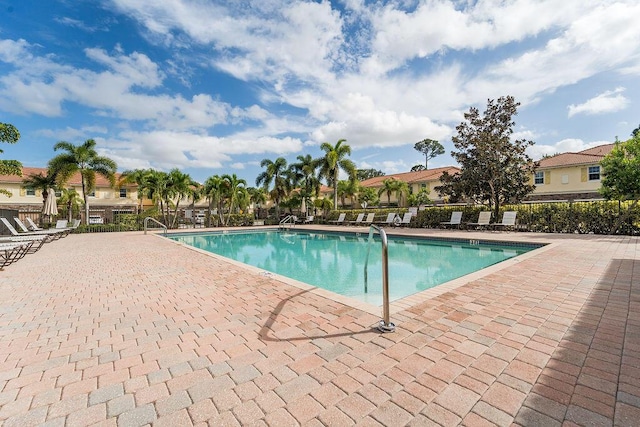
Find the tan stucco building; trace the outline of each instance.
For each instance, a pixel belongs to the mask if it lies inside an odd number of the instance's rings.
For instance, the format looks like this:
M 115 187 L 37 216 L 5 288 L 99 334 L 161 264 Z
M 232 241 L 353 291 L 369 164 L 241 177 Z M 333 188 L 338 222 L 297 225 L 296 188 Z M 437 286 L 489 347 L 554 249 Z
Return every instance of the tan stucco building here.
M 603 171 L 600 163 L 605 156 L 610 153 L 615 144 L 606 144 L 578 152 L 570 152 L 558 154 L 541 160 L 539 167 L 532 177 L 532 182 L 536 187 L 534 191 L 527 199 L 528 201 L 575 200 L 593 200 L 602 198 L 599 192 Z

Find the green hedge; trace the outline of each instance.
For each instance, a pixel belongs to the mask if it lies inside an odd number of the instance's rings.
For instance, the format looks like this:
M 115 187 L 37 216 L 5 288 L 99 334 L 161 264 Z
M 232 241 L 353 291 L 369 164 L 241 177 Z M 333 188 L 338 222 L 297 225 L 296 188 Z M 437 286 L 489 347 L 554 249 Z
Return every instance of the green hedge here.
M 640 204 L 633 206 L 633 202 L 601 201 L 592 202 L 538 203 L 529 204 L 507 205 L 501 207 L 498 222 L 505 211 L 517 211 L 517 222 L 519 229 L 535 232 L 595 234 L 610 234 L 633 235 L 640 234 Z M 439 228 L 441 222 L 450 221 L 452 211 L 463 211 L 462 222 L 476 222 L 480 211 L 488 210 L 488 206 L 473 206 L 449 206 L 429 207 L 418 212 L 417 216 L 413 218 L 409 226 L 416 228 Z M 345 221 L 353 221 L 361 211 L 367 213 L 376 212 L 376 220 L 383 220 L 389 212 L 395 212 L 401 215 L 406 212 L 406 208 L 393 209 L 343 210 L 333 211 L 327 216 L 328 221 L 336 220 L 340 213 L 347 213 Z M 492 223 L 497 220 L 492 217 Z

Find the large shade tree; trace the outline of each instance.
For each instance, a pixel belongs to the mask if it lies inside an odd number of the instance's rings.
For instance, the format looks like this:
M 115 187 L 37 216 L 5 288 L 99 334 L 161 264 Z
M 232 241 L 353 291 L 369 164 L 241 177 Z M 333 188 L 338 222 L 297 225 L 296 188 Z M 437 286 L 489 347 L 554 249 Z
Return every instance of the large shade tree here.
M 507 202 L 519 202 L 535 188 L 529 181 L 537 165 L 526 153 L 526 149 L 535 142 L 523 139 L 512 140 L 513 128 L 515 124 L 513 120 L 519 105 L 511 95 L 494 100 L 488 100 L 486 109 L 482 115 L 476 107 L 470 108 L 469 112 L 464 114 L 465 121 L 456 126 L 457 134 L 451 139 L 456 149 L 450 155 L 461 165 L 460 171 L 452 175 L 445 172 L 441 178 L 443 185 L 435 188 L 439 192 L 455 199 L 467 198 L 479 203 L 488 203 L 493 212 L 494 218 L 498 218 L 500 206 Z
M 333 188 L 333 201 L 334 209 L 338 205 L 338 193 L 337 188 L 339 180 L 339 174 L 340 170 L 346 172 L 351 180 L 355 180 L 357 171 L 355 165 L 351 160 L 347 158 L 351 153 L 351 147 L 346 144 L 346 139 L 340 139 L 335 145 L 325 142 L 321 144 L 320 148 L 325 154 L 320 160 L 320 176 L 325 178 L 328 185 Z
M 53 174 L 57 175 L 59 185 L 62 186 L 76 173 L 80 174 L 85 213 L 85 224 L 88 224 L 89 214 L 89 195 L 95 188 L 97 174 L 107 179 L 112 187 L 115 187 L 117 166 L 116 162 L 106 157 L 98 155 L 96 148 L 96 142 L 92 139 L 88 139 L 82 144 L 77 146 L 65 141 L 61 141 L 55 144 L 54 149 L 56 151 L 61 150 L 66 151 L 50 160 L 49 167 Z

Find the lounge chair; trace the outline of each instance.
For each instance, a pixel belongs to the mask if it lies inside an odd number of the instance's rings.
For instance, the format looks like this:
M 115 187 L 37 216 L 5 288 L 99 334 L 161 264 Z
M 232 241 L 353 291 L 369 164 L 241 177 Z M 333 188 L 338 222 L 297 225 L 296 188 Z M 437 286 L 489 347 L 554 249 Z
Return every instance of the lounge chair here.
M 308 216 L 303 220 L 303 224 L 308 224 L 313 223 L 314 219 L 314 218 L 313 214 L 312 216 Z
M 354 225 L 358 225 L 362 224 L 364 217 L 364 213 L 359 213 L 355 221 L 350 221 L 350 224 Z
M 26 217 L 26 223 L 27 221 L 29 231 L 43 231 L 44 229 L 38 226 L 30 217 Z
M 343 224 L 345 219 L 346 215 L 345 213 L 340 213 L 338 219 L 333 221 L 328 221 L 331 223 L 338 225 Z
M 402 218 L 399 224 L 399 226 L 408 226 L 410 223 L 413 216 L 413 213 L 411 212 L 406 212 L 408 213 L 404 213 Z
M 502 218 L 501 222 L 493 224 L 495 230 L 498 227 L 515 227 L 516 223 L 516 219 L 517 211 L 505 211 Z
M 386 220 L 381 222 L 377 222 L 378 224 L 385 225 L 391 225 L 391 226 L 395 225 L 395 220 L 397 216 L 397 214 L 395 213 L 389 213 L 387 216 Z
M 371 225 L 373 222 L 375 217 L 375 213 L 369 213 L 363 222 L 363 225 Z
M 0 245 L 13 244 L 17 244 L 32 243 L 28 249 L 28 253 L 34 253 L 38 251 L 44 244 L 49 242 L 55 240 L 55 236 L 47 234 L 40 235 L 27 235 L 0 237 Z
M 450 226 L 457 226 L 459 229 L 461 222 L 463 212 L 455 211 L 451 213 L 451 217 L 449 221 L 441 222 L 440 225 L 445 227 Z
M 60 238 L 66 236 L 70 230 L 50 230 L 34 231 L 19 233 L 7 219 L 1 216 L 0 219 L 13 236 L 25 236 L 46 235 L 50 235 L 56 238 Z
M 481 211 L 478 217 L 478 221 L 474 223 L 466 223 L 467 226 L 471 226 L 477 228 L 486 227 L 490 225 L 491 215 L 491 211 Z
M 0 243 L 0 270 L 9 265 L 23 258 L 28 252 L 33 243 L 32 241 L 27 242 L 11 243 Z

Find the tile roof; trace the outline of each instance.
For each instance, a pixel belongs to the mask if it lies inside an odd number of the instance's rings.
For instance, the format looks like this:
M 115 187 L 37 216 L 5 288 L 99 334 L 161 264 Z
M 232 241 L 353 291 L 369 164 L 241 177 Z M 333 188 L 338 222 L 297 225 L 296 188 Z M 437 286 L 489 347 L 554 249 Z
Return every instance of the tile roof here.
M 540 162 L 540 168 L 546 168 L 579 165 L 596 164 L 600 162 L 605 156 L 611 152 L 615 144 L 607 144 L 576 152 L 570 152 L 558 154 L 554 156 L 543 159 Z
M 445 171 L 451 174 L 461 171 L 458 167 L 450 166 L 431 169 L 420 171 L 400 173 L 371 178 L 361 182 L 361 185 L 367 187 L 373 187 L 380 186 L 385 179 L 394 178 L 408 183 L 409 184 L 419 182 L 438 180 Z
M 22 170 L 23 176 L 13 175 L 0 175 L 0 183 L 22 183 L 24 179 L 32 175 L 36 175 L 40 173 L 46 176 L 47 168 L 27 167 L 23 167 Z M 96 187 L 110 187 L 109 181 L 100 175 L 96 174 Z M 80 173 L 76 173 L 70 179 L 67 184 L 73 186 L 80 186 L 81 184 Z M 121 174 L 116 172 L 116 180 L 118 180 Z

